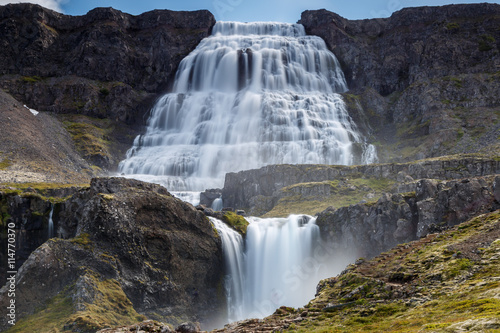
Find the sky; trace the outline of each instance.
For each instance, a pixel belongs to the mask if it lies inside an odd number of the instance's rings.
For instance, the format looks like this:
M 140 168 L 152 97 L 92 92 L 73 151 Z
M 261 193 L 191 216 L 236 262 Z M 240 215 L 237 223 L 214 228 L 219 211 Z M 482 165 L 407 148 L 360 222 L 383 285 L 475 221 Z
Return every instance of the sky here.
M 95 7 L 112 7 L 130 14 L 137 15 L 155 9 L 190 10 L 207 9 L 212 12 L 218 21 L 276 21 L 294 23 L 300 19 L 301 12 L 307 9 L 319 9 L 324 8 L 349 19 L 363 19 L 389 17 L 392 13 L 405 7 L 445 5 L 455 3 L 476 3 L 485 2 L 484 0 L 476 1 L 470 0 L 466 1 L 424 0 L 305 0 L 33 0 L 29 1 L 19 0 L 0 0 L 0 6 L 8 3 L 25 2 L 37 3 L 48 8 L 70 15 L 83 15 Z M 500 3 L 500 1 L 487 1 L 491 3 Z

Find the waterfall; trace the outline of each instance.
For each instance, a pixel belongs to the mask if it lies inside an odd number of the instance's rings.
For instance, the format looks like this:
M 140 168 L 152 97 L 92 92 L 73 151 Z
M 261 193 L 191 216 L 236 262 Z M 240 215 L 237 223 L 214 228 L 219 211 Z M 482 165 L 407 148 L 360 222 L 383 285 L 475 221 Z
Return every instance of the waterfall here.
M 228 312 L 230 321 L 239 320 L 247 318 L 262 318 L 273 313 L 278 307 L 283 305 L 297 307 L 303 306 L 314 297 L 316 285 L 322 277 L 328 276 L 323 263 L 328 255 L 321 247 L 319 232 L 319 228 L 315 223 L 316 219 L 308 216 L 291 215 L 287 218 L 276 218 L 262 219 L 254 217 L 246 218 L 249 222 L 244 247 L 242 237 L 236 232 L 217 219 L 211 218 L 222 239 L 227 275 Z
M 119 164 L 119 171 L 140 179 L 159 183 L 174 191 L 200 191 L 207 188 L 222 187 L 225 173 L 261 167 L 270 164 L 353 164 L 352 144 L 364 141 L 349 117 L 340 93 L 347 90 L 344 75 L 334 54 L 329 51 L 321 38 L 306 35 L 303 26 L 298 24 L 217 22 L 214 27 L 212 35 L 202 40 L 196 49 L 183 59 L 176 74 L 173 91 L 160 98 L 152 109 L 145 134 L 137 137 L 125 160 Z
M 211 207 L 214 211 L 221 211 L 223 207 L 223 201 L 221 197 L 219 197 L 214 200 Z
M 48 229 L 48 237 L 49 239 L 54 237 L 54 227 L 53 218 L 54 204 L 51 204 L 51 209 L 49 214 Z
M 175 197 L 176 197 L 186 202 L 190 203 L 194 206 L 195 206 L 199 205 L 200 201 L 200 196 L 201 192 L 197 191 L 171 191 L 170 193 Z
M 244 246 L 242 236 L 221 221 L 212 217 L 208 217 L 218 231 L 222 241 L 223 253 L 225 260 L 225 268 L 226 272 L 225 285 L 228 307 L 228 317 L 231 321 L 242 319 L 242 307 L 244 287 L 244 263 L 243 254 Z

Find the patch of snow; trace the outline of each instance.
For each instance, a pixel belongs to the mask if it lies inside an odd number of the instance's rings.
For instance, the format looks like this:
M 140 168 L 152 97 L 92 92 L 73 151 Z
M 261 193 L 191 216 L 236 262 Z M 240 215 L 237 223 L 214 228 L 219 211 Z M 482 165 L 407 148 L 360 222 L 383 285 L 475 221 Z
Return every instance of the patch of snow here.
M 39 112 L 35 110 L 28 107 L 29 106 L 24 105 L 24 107 L 28 109 L 32 114 L 36 116 Z

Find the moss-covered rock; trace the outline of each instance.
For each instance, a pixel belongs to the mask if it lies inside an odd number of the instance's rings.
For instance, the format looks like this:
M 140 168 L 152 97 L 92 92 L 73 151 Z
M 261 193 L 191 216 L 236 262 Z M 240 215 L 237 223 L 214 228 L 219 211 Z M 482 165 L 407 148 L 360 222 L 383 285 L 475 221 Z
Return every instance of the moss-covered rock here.
M 234 229 L 244 236 L 246 233 L 247 227 L 249 223 L 244 217 L 235 213 L 231 211 L 225 211 L 221 217 L 222 221 L 233 228 Z
M 416 179 L 428 178 L 433 179 L 456 179 L 500 173 L 500 163 L 494 155 L 472 154 L 463 154 L 438 157 L 404 163 L 394 163 L 348 166 L 326 165 L 272 165 L 257 169 L 227 174 L 222 192 L 222 198 L 226 206 L 245 210 L 249 215 L 282 216 L 292 213 L 308 213 L 312 215 L 325 209 L 330 206 L 341 207 L 358 203 L 362 201 L 371 202 L 378 199 L 383 192 L 401 193 L 414 191 L 410 184 Z

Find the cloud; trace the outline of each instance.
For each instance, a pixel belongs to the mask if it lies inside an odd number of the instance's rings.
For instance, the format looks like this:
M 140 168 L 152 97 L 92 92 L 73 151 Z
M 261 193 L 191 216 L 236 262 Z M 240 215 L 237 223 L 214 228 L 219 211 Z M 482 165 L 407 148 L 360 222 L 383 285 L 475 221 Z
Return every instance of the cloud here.
M 61 6 L 62 4 L 68 2 L 65 0 L 33 0 L 29 1 L 17 0 L 0 0 L 0 5 L 5 5 L 11 3 L 31 3 L 40 5 L 46 8 L 54 10 L 62 13 L 63 11 Z

